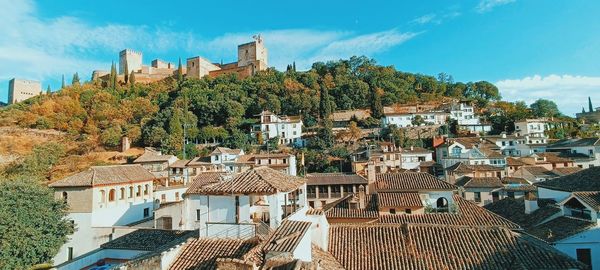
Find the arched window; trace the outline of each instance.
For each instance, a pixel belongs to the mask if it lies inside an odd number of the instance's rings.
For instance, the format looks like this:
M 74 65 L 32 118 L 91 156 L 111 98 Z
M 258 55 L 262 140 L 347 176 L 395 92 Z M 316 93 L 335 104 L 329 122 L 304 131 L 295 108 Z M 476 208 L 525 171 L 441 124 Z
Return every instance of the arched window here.
M 108 201 L 111 202 L 115 201 L 116 193 L 115 189 L 110 189 L 108 197 Z
M 105 203 L 106 201 L 106 195 L 104 190 L 100 190 L 100 201 L 101 203 Z
M 139 185 L 137 186 L 136 195 L 137 197 L 141 196 L 142 193 L 142 189 L 141 185 Z
M 129 198 L 133 198 L 134 191 L 134 187 L 132 186 L 130 186 L 129 189 Z
M 441 197 L 437 199 L 436 203 L 436 207 L 439 208 L 447 208 L 448 206 L 448 200 L 446 198 L 442 197 Z
M 120 198 L 121 200 L 125 199 L 125 188 L 120 188 Z
M 176 192 L 175 195 L 175 200 L 178 201 L 179 201 L 179 192 Z
M 149 186 L 147 183 L 144 187 L 144 195 L 148 195 L 149 193 Z
M 64 192 L 62 192 L 62 198 L 66 203 L 68 199 L 68 195 L 66 191 Z

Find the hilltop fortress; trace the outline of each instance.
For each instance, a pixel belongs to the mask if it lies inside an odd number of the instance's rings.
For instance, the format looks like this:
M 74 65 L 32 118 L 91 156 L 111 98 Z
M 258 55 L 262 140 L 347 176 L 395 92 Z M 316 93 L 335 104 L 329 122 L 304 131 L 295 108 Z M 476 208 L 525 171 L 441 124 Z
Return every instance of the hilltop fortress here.
M 268 67 L 268 53 L 261 36 L 258 35 L 253 37 L 254 41 L 244 44 L 238 45 L 238 56 L 236 62 L 228 63 L 214 63 L 200 56 L 187 58 L 186 64 L 183 68 L 184 72 L 188 78 L 201 78 L 205 76 L 215 77 L 223 74 L 236 73 L 241 78 L 245 78 L 253 75 L 258 71 L 266 70 Z M 160 80 L 177 74 L 177 65 L 157 59 L 153 60 L 149 66 L 143 64 L 143 53 L 129 49 L 124 49 L 119 54 L 118 81 L 125 82 L 125 74 L 135 73 L 136 82 L 144 83 L 148 83 Z M 110 72 L 103 70 L 95 70 L 92 74 L 92 80 L 108 80 Z

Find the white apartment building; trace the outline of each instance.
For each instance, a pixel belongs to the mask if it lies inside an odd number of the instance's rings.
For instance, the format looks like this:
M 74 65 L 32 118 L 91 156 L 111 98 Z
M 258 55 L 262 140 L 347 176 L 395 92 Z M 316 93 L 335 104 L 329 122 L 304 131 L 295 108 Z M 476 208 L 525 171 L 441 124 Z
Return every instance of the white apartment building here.
M 269 139 L 277 137 L 279 138 L 279 144 L 296 145 L 300 146 L 303 145 L 302 134 L 302 129 L 303 123 L 299 116 L 294 117 L 282 115 L 278 115 L 266 110 L 260 114 L 260 124 L 254 126 L 253 129 L 252 135 L 257 138 L 259 133 L 265 143 Z
M 449 114 L 444 112 L 420 112 L 416 113 L 386 113 L 382 118 L 382 127 L 388 127 L 392 125 L 395 125 L 400 128 L 405 127 L 410 127 L 414 126 L 413 121 L 417 116 L 421 118 L 425 125 L 442 125 L 446 123 L 449 116 Z
M 102 244 L 111 240 L 114 236 L 114 227 L 125 227 L 129 224 L 152 217 L 154 208 L 153 195 L 153 183 L 155 176 L 139 165 L 111 165 L 109 166 L 95 166 L 79 173 L 62 179 L 52 183 L 48 186 L 54 189 L 55 197 L 66 201 L 69 207 L 68 219 L 72 220 L 75 230 L 74 234 L 70 236 L 66 244 L 62 246 L 53 261 L 56 265 L 72 259 L 95 249 Z
M 482 123 L 479 117 L 475 113 L 475 107 L 469 102 L 459 102 L 451 106 L 449 118 L 457 120 L 458 124 L 460 128 L 468 130 L 474 133 L 482 132 L 485 133 L 491 131 L 491 125 Z

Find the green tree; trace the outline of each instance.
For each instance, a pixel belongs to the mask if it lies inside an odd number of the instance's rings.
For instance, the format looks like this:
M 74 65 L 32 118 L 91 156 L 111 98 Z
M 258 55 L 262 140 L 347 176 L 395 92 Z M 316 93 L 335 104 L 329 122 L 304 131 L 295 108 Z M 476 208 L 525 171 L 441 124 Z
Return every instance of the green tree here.
M 426 123 L 425 122 L 425 121 L 421 115 L 415 115 L 411 121 L 411 124 L 414 126 L 420 126 Z
M 538 100 L 531 104 L 530 107 L 534 116 L 537 117 L 553 117 L 560 116 L 561 114 L 559 110 L 557 105 L 553 101 L 544 99 L 538 99 Z
M 127 61 L 125 62 L 124 71 L 124 83 L 127 84 L 128 84 L 129 80 L 129 73 Z
M 21 177 L 14 179 L 0 179 L 0 269 L 29 269 L 34 265 L 49 262 L 67 240 L 67 236 L 73 232 L 73 228 L 66 216 L 67 206 L 64 202 L 55 200 L 53 192 L 48 188 L 33 179 L 25 177 Z
M 594 109 L 592 104 L 591 97 L 588 97 L 588 100 L 589 112 L 594 112 Z
M 329 93 L 327 86 L 322 86 L 321 89 L 320 97 L 319 110 L 321 120 L 328 120 L 332 112 L 331 103 Z
M 182 65 L 181 58 L 179 58 L 178 67 L 177 76 L 178 76 L 177 78 L 179 82 L 182 82 L 183 80 L 183 70 Z
M 134 86 L 136 82 L 135 74 L 134 71 L 131 71 L 130 75 L 129 76 L 129 82 L 131 86 Z
M 64 89 L 66 86 L 64 74 L 62 76 L 62 80 L 61 89 Z
M 49 180 L 52 172 L 52 167 L 58 163 L 61 158 L 65 156 L 66 153 L 63 145 L 58 143 L 50 142 L 49 143 L 41 144 L 34 147 L 31 153 L 27 155 L 19 162 L 10 165 L 5 171 L 9 176 L 23 175 L 35 179 L 44 179 Z
M 375 87 L 373 87 L 371 93 L 371 114 L 373 118 L 380 119 L 383 115 L 384 114 L 382 102 L 381 98 L 383 91 L 382 89 Z
M 73 75 L 72 84 L 72 85 L 77 86 L 81 85 L 80 84 L 80 80 L 77 72 Z
M 115 89 L 116 89 L 117 85 L 117 74 L 116 67 L 114 62 L 113 60 L 111 67 L 111 69 L 109 77 L 109 82 L 110 88 Z
M 50 85 L 47 86 L 46 94 L 49 95 L 52 93 L 51 90 Z
M 102 132 L 100 136 L 100 140 L 103 145 L 112 148 L 116 147 L 120 145 L 122 136 L 123 136 L 121 127 L 119 126 L 114 126 L 102 131 Z

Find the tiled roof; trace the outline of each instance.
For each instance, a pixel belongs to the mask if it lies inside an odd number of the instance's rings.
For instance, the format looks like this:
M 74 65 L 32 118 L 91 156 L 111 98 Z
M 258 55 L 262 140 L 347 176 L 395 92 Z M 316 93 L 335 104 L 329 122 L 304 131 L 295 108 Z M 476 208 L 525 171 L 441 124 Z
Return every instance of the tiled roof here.
M 568 139 L 560 140 L 554 143 L 550 144 L 547 148 L 565 148 L 578 147 L 593 146 L 600 145 L 600 139 L 598 138 L 582 138 L 578 139 Z
M 368 180 L 361 176 L 355 173 L 312 173 L 306 175 L 307 185 L 326 185 L 349 184 L 360 184 L 364 185 L 368 184 Z
M 184 160 L 178 160 L 176 161 L 168 167 L 175 168 L 185 168 L 186 166 L 186 165 L 191 161 L 186 159 Z
M 529 184 L 529 183 L 526 179 L 519 177 L 506 177 L 502 178 L 502 183 L 505 184 Z
M 590 222 L 589 220 L 585 220 L 566 216 L 561 216 L 539 225 L 527 229 L 527 232 L 539 238 L 548 242 L 553 242 L 561 240 L 577 234 L 584 231 L 588 229 L 596 226 L 596 223 Z
M 576 269 L 584 266 L 563 254 L 541 243 L 534 243 L 531 239 L 501 227 L 470 227 L 408 224 L 402 225 L 367 225 L 331 225 L 329 252 L 348 270 L 379 269 L 534 269 Z
M 490 165 L 485 164 L 471 165 L 466 164 L 461 162 L 458 162 L 453 165 L 446 168 L 447 171 L 449 171 L 457 173 L 469 173 L 477 171 L 502 171 L 503 169 L 499 167 L 497 167 Z
M 198 194 L 202 192 L 202 190 L 205 186 L 221 182 L 223 180 L 220 178 L 226 174 L 222 172 L 203 172 L 205 173 L 201 173 L 195 177 L 186 192 L 188 194 Z
M 56 181 L 48 185 L 51 187 L 84 187 L 102 185 L 107 185 L 136 182 L 151 181 L 155 179 L 154 175 L 140 165 L 137 164 L 133 165 L 120 165 L 98 166 L 93 166 L 86 170 L 81 172 Z
M 501 180 L 497 177 L 462 177 L 456 184 L 457 186 L 461 186 L 465 188 L 499 188 L 504 186 Z
M 143 154 L 133 161 L 135 163 L 157 162 L 165 162 L 175 157 L 172 155 L 164 155 L 158 154 L 161 152 L 150 151 L 146 150 Z
M 535 154 L 539 157 L 547 159 L 546 160 L 546 162 L 553 163 L 569 163 L 574 161 L 572 159 L 560 156 L 560 153 L 554 152 L 546 152 L 544 153 L 539 153 Z
M 432 175 L 427 173 L 417 172 L 406 172 L 402 173 L 385 173 L 376 175 L 376 181 L 375 186 L 378 191 L 408 191 L 431 190 L 456 190 L 455 186 L 439 179 Z
M 196 231 L 163 230 L 154 229 L 139 229 L 101 245 L 102 248 L 107 249 L 141 250 L 142 251 L 155 251 L 166 245 L 172 244 L 173 245 L 184 242 L 189 238 L 197 235 Z
M 241 149 L 232 149 L 224 147 L 216 147 L 210 155 L 226 154 L 237 155 L 241 154 Z
M 410 147 L 408 148 L 402 148 L 400 152 L 408 154 L 423 154 L 432 153 L 433 151 L 424 148 L 418 147 Z
M 530 228 L 539 224 L 561 212 L 560 208 L 552 203 L 548 203 L 538 199 L 538 209 L 530 214 L 525 214 L 525 205 L 524 198 L 515 199 L 511 198 L 504 198 L 504 199 L 485 205 L 484 208 L 517 224 L 526 229 Z
M 522 166 L 527 165 L 527 164 L 519 159 L 512 157 L 507 157 L 506 161 L 508 166 Z
M 305 183 L 304 179 L 286 174 L 282 172 L 263 166 L 264 167 L 259 167 L 234 175 L 232 180 L 223 181 L 219 183 L 205 186 L 199 193 L 212 195 L 235 194 L 258 194 L 267 195 L 274 194 L 278 192 L 287 192 L 295 190 Z
M 520 229 L 519 225 L 512 222 L 483 208 L 456 195 L 452 196 L 457 205 L 458 211 L 457 213 L 435 213 L 415 214 L 393 215 L 381 215 L 379 219 L 380 223 L 402 224 L 406 223 L 413 224 L 435 224 L 444 225 L 467 226 L 500 226 L 512 229 Z
M 264 252 L 293 252 L 309 229 L 312 223 L 300 221 L 284 220 L 281 224 L 275 231 L 267 242 L 264 248 Z
M 576 167 L 563 167 L 559 168 L 555 168 L 551 171 L 555 174 L 561 176 L 567 175 L 578 172 L 582 170 L 582 168 Z
M 595 191 L 591 192 L 573 192 L 572 195 L 584 202 L 597 211 L 600 211 L 600 192 L 598 191 Z
M 210 162 L 210 157 L 195 157 L 186 165 L 191 166 L 201 166 L 212 165 L 211 160 Z
M 527 171 L 531 174 L 537 177 L 537 176 L 544 177 L 555 177 L 559 176 L 544 167 L 540 166 L 525 166 L 520 169 L 522 169 Z
M 484 148 L 480 148 L 479 150 L 489 158 L 505 158 L 505 156 L 499 152 L 500 151 Z
M 592 167 L 572 174 L 548 180 L 535 184 L 536 186 L 550 189 L 566 191 L 600 191 L 600 167 Z
M 379 192 L 377 194 L 379 207 L 401 207 L 399 206 L 406 207 L 422 207 L 423 205 L 418 193 L 414 192 Z
M 447 144 L 451 145 L 452 143 L 456 142 L 466 147 L 467 149 L 471 149 L 483 143 L 485 143 L 485 140 L 479 137 L 458 137 L 460 138 L 456 138 L 448 139 L 449 143 Z
M 365 196 L 366 205 L 364 209 L 357 208 L 352 208 L 350 202 L 353 200 L 357 201 L 357 195 L 351 194 L 340 199 L 325 205 L 322 209 L 328 219 L 333 218 L 363 219 L 377 219 L 379 215 L 378 214 L 378 209 L 377 198 L 375 194 L 367 195 Z
M 247 240 L 221 239 L 214 239 L 200 238 L 186 243 L 170 267 L 169 270 L 201 270 L 210 270 L 217 269 L 216 260 L 220 258 L 243 259 L 245 255 L 255 247 L 258 243 L 255 239 Z

